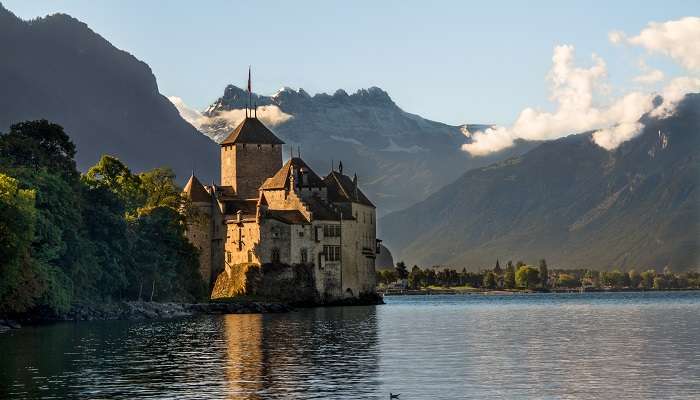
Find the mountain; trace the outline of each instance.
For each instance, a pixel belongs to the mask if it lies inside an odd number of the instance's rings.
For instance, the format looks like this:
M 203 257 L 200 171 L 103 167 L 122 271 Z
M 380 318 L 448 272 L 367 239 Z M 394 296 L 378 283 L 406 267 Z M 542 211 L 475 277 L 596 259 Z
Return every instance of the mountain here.
M 197 169 L 197 175 L 207 180 L 218 179 L 219 150 L 217 145 L 182 119 L 170 101 L 159 93 L 156 80 L 148 66 L 128 53 L 116 48 L 81 22 L 67 15 L 57 14 L 29 21 L 21 20 L 0 5 L 0 102 L 0 132 L 6 131 L 11 124 L 24 120 L 45 118 L 63 126 L 76 144 L 78 167 L 83 170 L 96 163 L 102 154 L 112 154 L 124 161 L 132 170 L 139 171 L 160 166 L 171 166 L 181 180 L 189 175 L 193 167 Z
M 677 271 L 700 266 L 700 194 L 698 187 L 700 176 L 700 94 L 690 94 L 680 103 L 674 116 L 664 119 L 643 118 L 645 128 L 640 135 L 609 152 L 593 144 L 590 133 L 575 135 L 542 144 L 521 156 L 469 171 L 422 202 L 400 212 L 393 213 L 380 220 L 381 237 L 394 254 L 394 259 L 425 265 L 441 264 L 478 268 L 493 264 L 497 258 L 534 262 L 543 257 L 554 267 L 639 268 L 670 266 Z
M 259 117 L 267 124 L 288 144 L 301 147 L 302 156 L 317 171 L 324 173 L 331 168 L 331 162 L 342 161 L 346 170 L 357 172 L 360 184 L 376 205 L 380 215 L 389 211 L 402 209 L 423 199 L 441 187 L 453 181 L 468 169 L 485 165 L 525 151 L 535 144 L 522 142 L 516 147 L 492 156 L 475 158 L 460 150 L 460 146 L 469 141 L 463 130 L 484 129 L 484 125 L 452 126 L 429 120 L 404 111 L 381 89 L 373 87 L 349 94 L 340 89 L 331 95 L 323 93 L 312 96 L 302 89 L 283 88 L 271 97 L 252 93 L 252 103 L 260 106 Z M 242 117 L 248 101 L 248 92 L 230 84 L 225 89 L 224 94 L 209 107 L 195 124 L 203 132 L 219 143 Z

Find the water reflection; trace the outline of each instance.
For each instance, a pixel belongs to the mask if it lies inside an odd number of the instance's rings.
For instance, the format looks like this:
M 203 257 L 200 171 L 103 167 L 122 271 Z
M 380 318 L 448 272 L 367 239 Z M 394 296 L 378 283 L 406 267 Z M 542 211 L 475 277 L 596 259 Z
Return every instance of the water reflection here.
M 282 317 L 274 315 L 228 315 L 223 318 L 227 357 L 226 374 L 230 398 L 260 399 L 281 398 L 338 398 L 371 394 L 376 388 L 378 366 L 376 313 L 374 307 L 354 307 L 305 310 Z
M 166 321 L 122 321 L 51 325 L 0 334 L 0 398 L 48 398 L 309 399 L 386 399 L 389 392 L 400 392 L 402 400 L 470 398 L 489 399 L 516 398 L 532 399 L 573 398 L 600 399 L 700 399 L 700 319 L 700 292 L 693 293 L 550 295 L 536 295 L 528 297 L 440 296 L 389 299 L 386 306 L 313 309 L 278 315 L 236 315 L 203 317 Z

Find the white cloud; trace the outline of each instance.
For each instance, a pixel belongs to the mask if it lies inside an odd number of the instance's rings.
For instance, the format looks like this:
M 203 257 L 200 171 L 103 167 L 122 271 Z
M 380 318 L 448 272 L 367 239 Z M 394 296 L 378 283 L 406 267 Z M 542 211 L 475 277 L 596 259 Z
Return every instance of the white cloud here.
M 259 106 L 256 114 L 258 119 L 259 119 L 266 125 L 273 127 L 281 124 L 292 118 L 292 115 L 284 113 L 277 105 L 267 105 L 265 106 Z M 246 113 L 245 109 L 235 109 L 233 110 L 225 111 L 218 113 L 216 117 L 211 118 L 206 122 L 213 122 L 210 120 L 221 119 L 226 120 L 230 125 L 235 126 L 239 124 L 245 117 Z
M 200 112 L 196 110 L 191 108 L 184 103 L 183 99 L 177 96 L 167 96 L 168 100 L 176 107 L 182 118 L 196 128 L 198 128 L 207 119 Z
M 669 56 L 678 62 L 686 68 L 692 70 L 700 70 L 700 17 L 686 17 L 678 20 L 664 22 L 662 23 L 652 22 L 636 36 L 628 38 L 627 42 L 631 44 L 640 46 L 653 53 L 660 53 Z
M 616 44 L 620 43 L 625 40 L 625 36 L 624 32 L 618 31 L 612 31 L 608 33 L 608 38 L 611 43 Z
M 639 134 L 644 127 L 638 120 L 646 113 L 662 118 L 669 116 L 674 112 L 677 104 L 687 93 L 700 91 L 700 78 L 690 76 L 676 77 L 670 80 L 660 92 L 664 102 L 654 109 L 653 101 L 656 94 L 633 91 L 614 98 L 610 97 L 611 89 L 606 82 L 607 70 L 604 60 L 593 54 L 591 67 L 585 68 L 577 67 L 574 63 L 574 47 L 570 45 L 555 46 L 552 61 L 552 66 L 547 78 L 551 86 L 550 98 L 555 104 L 555 111 L 549 112 L 529 107 L 521 111 L 511 127 L 493 127 L 479 132 L 463 132 L 472 142 L 462 146 L 463 150 L 475 155 L 484 155 L 512 146 L 516 139 L 535 140 L 549 140 L 580 132 L 593 131 L 593 141 L 600 146 L 610 150 Z M 662 23 L 651 23 L 636 36 L 629 37 L 622 31 L 609 32 L 608 37 L 611 43 L 625 43 L 641 46 L 652 52 L 667 55 L 689 70 L 700 69 L 700 17 L 688 17 Z M 661 82 L 667 79 L 662 71 L 648 67 L 642 60 L 639 64 L 642 74 L 632 79 L 638 83 L 649 84 Z
M 555 47 L 552 59 L 553 64 L 547 79 L 551 84 L 551 99 L 557 104 L 555 112 L 545 112 L 530 108 L 524 109 L 511 127 L 497 127 L 471 134 L 472 142 L 462 146 L 462 149 L 474 155 L 483 155 L 512 146 L 516 139 L 535 140 L 551 140 L 570 134 L 593 130 L 598 130 L 619 124 L 617 129 L 610 129 L 604 134 L 599 135 L 601 142 L 608 146 L 616 141 L 610 139 L 610 135 L 621 134 L 628 139 L 639 132 L 639 127 L 635 124 L 643 114 L 652 109 L 652 95 L 634 92 L 620 98 L 605 106 L 596 106 L 594 100 L 596 96 L 608 94 L 609 89 L 605 81 L 607 70 L 604 60 L 593 54 L 593 65 L 587 69 L 574 66 L 574 46 L 564 45 Z
M 178 110 L 182 118 L 196 128 L 202 130 L 202 128 L 216 123 L 222 121 L 232 126 L 238 125 L 245 117 L 246 113 L 245 109 L 237 109 L 221 112 L 214 117 L 207 117 L 200 112 L 188 106 L 184 102 L 180 97 L 174 96 L 167 97 L 175 106 Z M 285 113 L 275 105 L 259 106 L 256 115 L 263 123 L 271 127 L 279 125 L 291 119 L 292 115 Z
M 665 74 L 660 70 L 651 68 L 643 61 L 645 60 L 640 60 L 639 64 L 642 74 L 635 77 L 632 79 L 636 82 L 644 84 L 652 84 L 664 80 Z
M 664 101 L 664 102 L 650 114 L 655 117 L 664 118 L 670 116 L 675 112 L 676 106 L 683 98 L 688 93 L 700 92 L 700 78 L 684 76 L 672 79 L 660 93 Z

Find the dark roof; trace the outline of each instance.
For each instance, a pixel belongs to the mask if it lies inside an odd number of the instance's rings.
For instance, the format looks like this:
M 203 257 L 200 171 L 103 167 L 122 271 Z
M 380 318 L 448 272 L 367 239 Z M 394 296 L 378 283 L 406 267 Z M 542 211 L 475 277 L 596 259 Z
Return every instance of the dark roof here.
M 257 208 L 257 200 L 253 199 L 248 200 L 239 200 L 227 200 L 223 201 L 223 205 L 224 213 L 229 220 L 231 216 L 235 217 L 238 211 L 241 211 L 242 217 L 247 219 L 248 218 L 253 218 L 256 216 Z
M 332 171 L 324 180 L 328 189 L 328 199 L 333 202 L 353 202 L 362 204 L 371 207 L 375 207 L 371 202 L 353 181 L 350 177 L 335 171 Z
M 274 219 L 287 224 L 308 224 L 309 222 L 301 212 L 297 210 L 267 210 L 264 217 Z
M 304 202 L 307 206 L 312 215 L 313 220 L 325 220 L 336 221 L 340 220 L 340 210 L 333 207 L 326 202 L 325 202 L 320 198 L 316 196 L 311 196 L 304 199 Z M 349 219 L 350 215 L 345 215 L 347 216 L 343 216 L 344 219 Z
M 247 117 L 219 144 L 226 145 L 239 143 L 244 144 L 284 144 L 284 142 L 280 139 L 261 122 L 261 121 L 254 117 Z
M 185 186 L 182 192 L 193 202 L 211 202 L 211 197 L 199 180 L 192 174 Z
M 303 187 L 316 187 L 320 188 L 325 186 L 324 181 L 300 158 L 290 158 L 273 177 L 266 179 L 260 189 L 289 189 L 290 185 L 290 180 L 292 168 L 293 168 L 296 174 L 295 179 L 297 184 L 300 179 L 303 183 L 304 179 L 303 176 L 305 176 L 306 184 L 303 184 Z

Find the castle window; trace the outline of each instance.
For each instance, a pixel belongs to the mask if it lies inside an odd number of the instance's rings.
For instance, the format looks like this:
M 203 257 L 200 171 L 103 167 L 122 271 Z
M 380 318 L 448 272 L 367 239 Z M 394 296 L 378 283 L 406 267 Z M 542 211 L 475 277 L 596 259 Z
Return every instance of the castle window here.
M 326 261 L 340 261 L 341 259 L 341 250 L 340 246 L 335 246 L 325 245 L 323 248 Z
M 279 263 L 280 261 L 280 252 L 278 248 L 273 248 L 271 254 L 271 261 L 274 263 Z
M 251 250 L 250 249 L 247 253 L 247 259 L 248 263 L 252 263 L 253 261 L 253 254 Z
M 307 263 L 308 261 L 308 255 L 307 250 L 306 248 L 302 248 L 300 251 L 300 262 L 303 263 Z
M 304 237 L 304 231 L 302 230 L 301 229 L 298 233 L 299 237 Z
M 232 261 L 232 257 L 231 252 L 227 252 L 227 262 L 230 264 Z
M 324 236 L 329 237 L 340 237 L 341 235 L 341 226 L 337 224 L 331 224 L 327 225 L 324 225 Z

